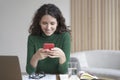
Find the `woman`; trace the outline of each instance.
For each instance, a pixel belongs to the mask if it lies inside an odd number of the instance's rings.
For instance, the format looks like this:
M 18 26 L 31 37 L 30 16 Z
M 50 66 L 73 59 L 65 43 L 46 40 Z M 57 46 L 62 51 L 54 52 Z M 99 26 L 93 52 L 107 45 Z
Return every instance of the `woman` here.
M 33 18 L 33 21 L 29 29 L 30 36 L 29 34 L 28 38 L 27 53 L 27 61 L 26 70 L 28 74 L 35 73 L 33 72 L 38 73 L 42 72 L 50 74 L 65 74 L 67 72 L 68 64 L 67 66 L 70 56 L 70 36 L 69 31 L 66 26 L 65 24 L 65 20 L 61 12 L 58 7 L 53 4 L 44 4 L 37 10 Z M 51 49 L 44 49 L 43 46 L 44 43 L 54 43 L 55 45 L 55 47 Z

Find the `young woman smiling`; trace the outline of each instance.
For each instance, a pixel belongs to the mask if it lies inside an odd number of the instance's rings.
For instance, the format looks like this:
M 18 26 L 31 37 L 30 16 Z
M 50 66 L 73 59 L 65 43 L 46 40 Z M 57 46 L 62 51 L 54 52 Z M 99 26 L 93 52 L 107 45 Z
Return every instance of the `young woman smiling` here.
M 29 31 L 30 35 L 28 36 L 27 53 L 27 59 L 26 70 L 28 74 L 44 72 L 44 73 L 53 74 L 63 74 L 67 73 L 68 67 L 68 63 L 70 56 L 70 47 L 71 47 L 70 43 L 70 39 L 71 41 L 69 31 L 67 28 L 67 27 L 65 23 L 65 20 L 60 10 L 56 5 L 52 4 L 44 4 L 37 10 L 33 18 L 32 23 L 29 29 Z M 51 49 L 44 49 L 43 46 L 44 43 L 54 43 L 55 45 L 55 47 Z

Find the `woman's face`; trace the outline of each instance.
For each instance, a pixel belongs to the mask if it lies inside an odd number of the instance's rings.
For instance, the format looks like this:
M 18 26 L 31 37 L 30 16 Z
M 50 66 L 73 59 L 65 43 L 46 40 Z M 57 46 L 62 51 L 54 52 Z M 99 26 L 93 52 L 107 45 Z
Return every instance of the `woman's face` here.
M 58 23 L 57 22 L 56 18 L 53 17 L 49 15 L 44 15 L 41 19 L 40 23 L 42 31 L 46 34 L 44 35 L 50 36 L 56 31 Z

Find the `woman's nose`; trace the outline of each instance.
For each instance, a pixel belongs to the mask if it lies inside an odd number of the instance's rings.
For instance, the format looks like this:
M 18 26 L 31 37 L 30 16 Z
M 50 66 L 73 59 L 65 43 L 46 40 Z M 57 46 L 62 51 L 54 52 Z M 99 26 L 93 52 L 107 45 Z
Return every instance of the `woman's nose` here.
M 49 23 L 47 26 L 47 29 L 50 29 L 51 27 L 51 25 Z

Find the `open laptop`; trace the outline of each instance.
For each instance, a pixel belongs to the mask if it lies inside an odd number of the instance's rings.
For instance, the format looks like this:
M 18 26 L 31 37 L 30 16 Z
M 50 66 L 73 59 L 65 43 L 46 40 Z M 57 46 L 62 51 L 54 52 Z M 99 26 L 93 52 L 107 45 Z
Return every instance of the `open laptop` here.
M 22 80 L 21 70 L 20 67 L 19 60 L 17 56 L 0 56 L 0 80 Z

